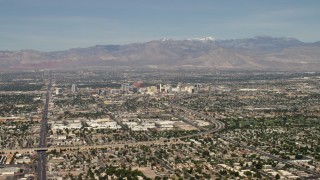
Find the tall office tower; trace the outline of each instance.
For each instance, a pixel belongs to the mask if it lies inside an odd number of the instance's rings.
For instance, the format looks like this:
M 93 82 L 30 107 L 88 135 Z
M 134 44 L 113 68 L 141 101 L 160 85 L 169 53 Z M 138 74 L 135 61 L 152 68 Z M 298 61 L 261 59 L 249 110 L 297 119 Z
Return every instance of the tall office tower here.
M 157 86 L 157 92 L 160 93 L 161 93 L 162 86 L 163 85 L 159 84 Z
M 123 93 L 125 93 L 129 91 L 130 89 L 130 83 L 125 83 L 121 85 L 121 89 Z
M 76 84 L 72 84 L 71 90 L 73 94 L 74 93 L 77 91 L 77 87 Z

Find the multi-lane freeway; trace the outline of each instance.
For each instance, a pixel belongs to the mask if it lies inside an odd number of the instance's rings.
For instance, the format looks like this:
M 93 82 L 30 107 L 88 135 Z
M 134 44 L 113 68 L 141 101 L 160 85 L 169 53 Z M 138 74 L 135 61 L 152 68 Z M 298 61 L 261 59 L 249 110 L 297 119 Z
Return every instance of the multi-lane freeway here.
M 213 126 L 215 127 L 207 131 L 201 133 L 198 135 L 212 133 L 221 131 L 221 130 L 225 129 L 225 124 L 221 121 L 215 119 L 215 118 L 205 115 L 202 113 L 195 111 L 194 110 L 183 107 L 180 106 L 176 104 L 176 101 L 183 98 L 178 98 L 180 99 L 175 99 L 170 102 L 170 107 L 178 110 L 182 110 L 183 112 L 190 113 L 197 116 L 202 118 L 209 122 L 211 125 L 215 125 Z M 185 98 L 193 97 L 194 95 L 192 96 L 188 96 Z M 192 124 L 191 122 L 190 124 Z
M 40 180 L 45 180 L 46 178 L 46 152 L 44 149 L 47 147 L 46 142 L 47 129 L 48 111 L 49 101 L 51 89 L 51 78 L 50 76 L 45 97 L 44 108 L 42 116 L 40 134 L 39 144 L 37 154 L 38 161 L 37 164 L 37 179 Z
M 45 180 L 46 178 L 46 152 L 44 151 L 38 151 L 37 158 L 38 156 L 37 171 L 37 179 L 40 180 Z

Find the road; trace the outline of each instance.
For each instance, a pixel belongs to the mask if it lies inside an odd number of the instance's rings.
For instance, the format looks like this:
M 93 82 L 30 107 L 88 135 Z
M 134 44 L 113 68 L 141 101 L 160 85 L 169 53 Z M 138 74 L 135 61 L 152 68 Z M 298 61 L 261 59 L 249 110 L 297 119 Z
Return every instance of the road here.
M 45 180 L 46 178 L 46 152 L 44 151 L 38 151 L 37 156 L 38 160 L 37 165 L 37 179 L 40 180 Z
M 180 141 L 180 138 L 186 137 L 190 137 L 188 136 L 184 136 L 182 137 L 174 138 L 170 138 L 170 141 L 166 141 L 169 139 L 156 140 L 150 141 L 130 142 L 119 143 L 100 145 L 96 145 L 76 146 L 54 146 L 46 148 L 42 148 L 45 149 L 48 151 L 57 150 L 57 151 L 69 149 L 70 150 L 78 150 L 76 149 L 82 150 L 97 149 L 112 148 L 119 147 L 119 148 L 127 146 L 131 146 L 148 145 L 156 145 L 175 144 L 190 144 L 190 142 L 188 142 Z M 8 153 L 16 153 L 14 152 L 21 153 L 26 153 L 35 151 L 39 148 L 25 148 L 23 149 L 12 149 L 14 150 L 9 149 L 1 150 L 1 152 Z
M 186 113 L 190 113 L 197 116 L 198 117 L 205 119 L 207 121 L 212 125 L 214 125 L 214 128 L 204 132 L 197 134 L 198 135 L 206 134 L 211 133 L 218 132 L 224 129 L 225 129 L 225 124 L 221 121 L 215 119 L 215 118 L 205 115 L 201 113 L 188 108 L 182 107 L 176 104 L 176 101 L 183 98 L 178 98 L 180 99 L 175 99 L 170 102 L 170 107 L 175 109 L 177 110 L 181 110 L 185 112 Z M 188 96 L 185 98 L 194 97 L 192 96 Z
M 49 100 L 51 92 L 51 75 L 49 75 L 49 81 L 47 87 L 47 92 L 46 92 L 44 108 L 42 116 L 40 134 L 39 144 L 38 148 L 46 148 L 47 146 L 46 144 L 47 128 L 48 112 Z M 41 150 L 37 151 L 37 156 L 38 160 L 37 165 L 37 179 L 40 180 L 46 180 L 46 154 L 45 150 Z

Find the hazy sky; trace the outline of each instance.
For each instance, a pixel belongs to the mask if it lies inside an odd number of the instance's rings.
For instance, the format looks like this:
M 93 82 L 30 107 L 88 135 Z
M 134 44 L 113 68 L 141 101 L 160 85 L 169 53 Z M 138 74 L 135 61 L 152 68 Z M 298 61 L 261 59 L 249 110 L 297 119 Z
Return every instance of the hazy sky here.
M 218 39 L 229 39 L 253 37 L 257 35 L 265 35 L 277 37 L 294 37 L 307 42 L 320 41 L 320 0 L 193 0 L 92 0 L 0 0 L 0 50 L 8 50 L 31 49 L 45 51 L 63 50 L 71 48 L 92 46 L 99 44 L 122 44 L 136 42 L 143 42 L 162 38 L 183 39 L 197 37 L 213 36 Z

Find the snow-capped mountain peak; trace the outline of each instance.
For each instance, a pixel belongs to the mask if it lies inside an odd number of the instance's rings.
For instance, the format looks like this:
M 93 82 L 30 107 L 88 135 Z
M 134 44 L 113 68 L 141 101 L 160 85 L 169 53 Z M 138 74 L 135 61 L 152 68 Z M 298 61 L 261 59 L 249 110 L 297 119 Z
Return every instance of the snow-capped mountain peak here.
M 165 38 L 161 38 L 160 41 L 162 41 L 162 42 L 170 40 L 171 39 Z
M 196 38 L 192 38 L 186 40 L 197 41 L 215 41 L 215 39 L 216 38 L 212 37 L 208 36 L 210 37 Z

